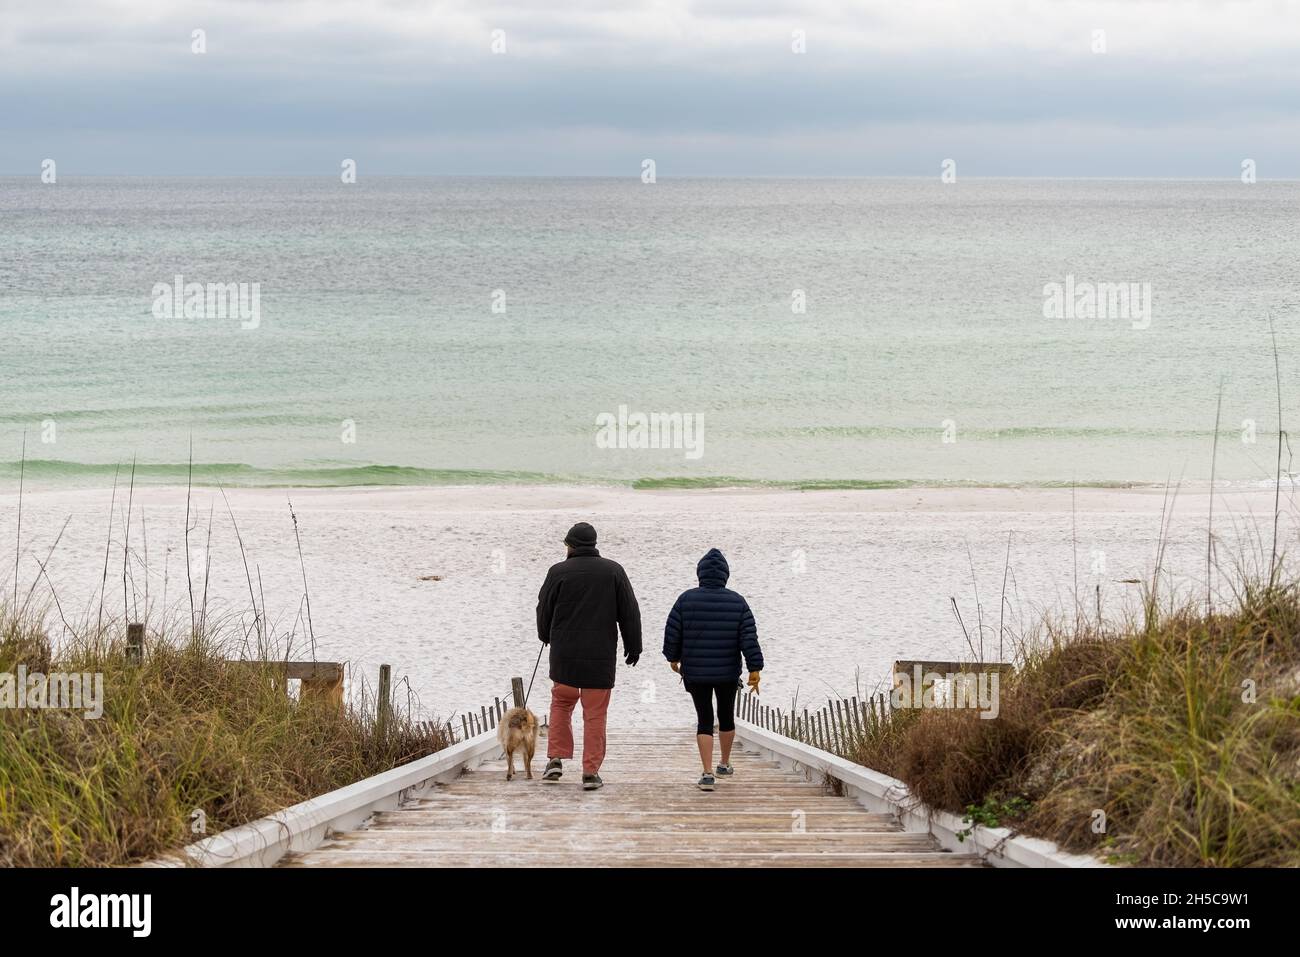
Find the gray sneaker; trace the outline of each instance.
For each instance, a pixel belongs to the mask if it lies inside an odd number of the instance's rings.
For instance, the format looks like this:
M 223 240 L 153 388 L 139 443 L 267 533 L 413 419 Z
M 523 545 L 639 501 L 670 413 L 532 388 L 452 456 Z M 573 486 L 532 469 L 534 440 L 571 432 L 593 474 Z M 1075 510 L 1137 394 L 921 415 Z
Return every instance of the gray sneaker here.
M 603 787 L 603 782 L 598 774 L 584 774 L 582 778 L 582 785 L 584 790 L 595 790 Z
M 545 781 L 554 783 L 558 781 L 562 775 L 562 763 L 560 758 L 552 758 L 548 762 L 543 772 L 542 778 Z
M 729 764 L 718 764 L 715 769 L 718 776 L 730 776 L 734 774 L 734 768 Z
M 713 791 L 715 786 L 715 779 L 712 773 L 705 772 L 698 781 L 698 787 L 703 791 Z

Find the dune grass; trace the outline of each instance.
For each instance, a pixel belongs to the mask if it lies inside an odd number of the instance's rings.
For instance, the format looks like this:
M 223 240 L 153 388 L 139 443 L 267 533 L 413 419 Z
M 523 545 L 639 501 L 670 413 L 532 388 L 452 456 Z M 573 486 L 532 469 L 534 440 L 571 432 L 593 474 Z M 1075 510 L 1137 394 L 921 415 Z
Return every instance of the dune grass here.
M 408 714 L 395 713 L 379 733 L 373 703 L 336 709 L 310 700 L 299 703 L 283 692 L 268 661 L 234 664 L 237 629 L 222 639 L 218 629 L 176 641 L 151 633 L 142 663 L 127 662 L 123 628 L 108 622 L 55 649 L 37 614 L 15 615 L 7 603 L 0 606 L 0 673 L 15 673 L 21 664 L 30 672 L 100 672 L 104 683 L 103 716 L 95 720 L 73 711 L 0 708 L 0 866 L 102 866 L 144 861 L 204 836 L 235 826 L 438 750 L 450 743 L 444 733 L 417 731 Z M 176 634 L 189 633 L 188 619 Z
M 846 757 L 901 779 L 928 805 L 966 815 L 972 823 L 1002 824 L 1080 852 L 1099 851 L 1110 863 L 1156 866 L 1300 866 L 1300 592 L 1295 585 L 1243 588 L 1233 610 L 1208 612 L 1200 602 L 1160 612 L 1149 599 L 1143 621 L 1111 629 L 1076 622 L 1070 627 L 1045 626 L 1038 639 L 1025 644 L 1022 665 L 1001 687 L 999 716 L 982 720 L 975 710 L 925 709 L 895 712 L 891 721 L 852 742 Z

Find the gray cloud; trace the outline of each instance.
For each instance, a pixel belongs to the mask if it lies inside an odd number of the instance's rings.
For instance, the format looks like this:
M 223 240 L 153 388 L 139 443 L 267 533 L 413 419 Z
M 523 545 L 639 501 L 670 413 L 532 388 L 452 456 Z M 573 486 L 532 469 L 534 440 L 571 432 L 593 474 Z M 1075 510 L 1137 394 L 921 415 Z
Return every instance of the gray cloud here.
M 1299 177 L 1300 64 L 1279 40 L 1296 34 L 1295 4 L 1275 4 L 1282 17 L 1272 30 L 1233 19 L 1235 7 L 1182 7 L 1198 15 L 1155 39 L 1130 27 L 1133 6 L 1167 13 L 1168 4 L 1026 4 L 1025 24 L 996 13 L 964 22 L 992 35 L 954 39 L 952 23 L 928 24 L 925 12 L 788 0 L 753 15 L 748 4 L 709 0 L 676 7 L 627 0 L 569 5 L 559 17 L 527 4 L 377 3 L 360 23 L 336 3 L 199 5 L 182 17 L 169 6 L 140 4 L 133 16 L 107 17 L 101 4 L 75 4 L 40 18 L 37 5 L 21 2 L 0 37 L 0 77 L 7 107 L 0 121 L 0 172 L 31 174 L 45 156 L 56 156 L 64 174 L 333 171 L 342 155 L 357 158 L 369 172 L 635 175 L 641 156 L 656 156 L 664 175 L 931 175 L 943 157 L 957 157 L 969 175 L 1232 176 L 1242 157 L 1256 158 L 1263 178 Z M 1081 23 L 1111 22 L 1106 55 L 1091 55 Z M 809 33 L 809 53 L 795 56 L 788 47 L 791 22 Z M 208 32 L 208 54 L 189 53 L 189 30 L 201 23 Z M 506 30 L 508 53 L 496 57 L 488 49 L 493 22 Z M 969 18 L 972 5 L 920 4 Z

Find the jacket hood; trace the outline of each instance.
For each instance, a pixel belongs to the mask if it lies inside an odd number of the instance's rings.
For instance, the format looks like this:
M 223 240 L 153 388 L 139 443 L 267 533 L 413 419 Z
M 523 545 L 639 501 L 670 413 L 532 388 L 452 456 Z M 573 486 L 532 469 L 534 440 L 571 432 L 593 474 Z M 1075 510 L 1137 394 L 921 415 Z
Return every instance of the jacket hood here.
M 701 586 L 724 587 L 729 579 L 729 566 L 723 554 L 717 548 L 712 548 L 701 558 L 697 565 L 697 576 Z

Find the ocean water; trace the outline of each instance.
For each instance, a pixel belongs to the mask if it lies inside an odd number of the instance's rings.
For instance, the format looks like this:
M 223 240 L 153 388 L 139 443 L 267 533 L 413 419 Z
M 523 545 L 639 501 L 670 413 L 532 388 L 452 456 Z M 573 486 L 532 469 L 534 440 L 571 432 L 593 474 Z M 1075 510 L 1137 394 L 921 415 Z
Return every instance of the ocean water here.
M 1208 480 L 1218 395 L 1223 390 L 1217 479 L 1246 485 L 1269 482 L 1276 464 L 1277 400 L 1268 315 L 1275 319 L 1285 421 L 1300 417 L 1296 370 L 1300 184 L 1172 181 L 700 180 L 371 178 L 103 179 L 65 177 L 53 186 L 28 177 L 0 179 L 0 479 L 13 486 L 25 432 L 28 483 L 101 487 L 134 458 L 137 482 L 184 483 L 192 454 L 196 481 L 229 485 L 609 483 L 645 486 L 774 485 L 1098 485 Z M 156 285 L 184 282 L 258 284 L 258 319 L 156 316 Z M 1150 315 L 1045 318 L 1045 286 L 1133 282 Z M 694 447 L 601 447 L 598 421 L 619 411 L 669 414 L 696 425 Z

